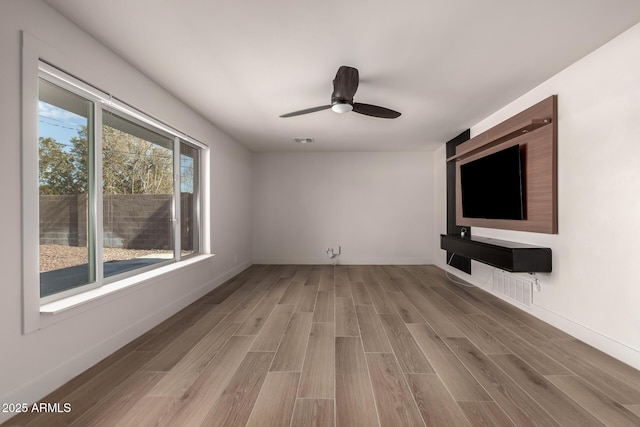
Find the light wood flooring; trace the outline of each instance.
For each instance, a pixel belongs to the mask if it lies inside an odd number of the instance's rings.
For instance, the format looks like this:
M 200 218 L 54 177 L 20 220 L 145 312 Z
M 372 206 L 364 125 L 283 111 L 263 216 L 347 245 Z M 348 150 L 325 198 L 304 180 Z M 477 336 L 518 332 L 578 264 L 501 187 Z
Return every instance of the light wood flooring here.
M 71 413 L 19 415 L 5 425 L 46 426 L 348 426 L 593 426 L 640 426 L 640 373 L 476 287 L 462 287 L 447 280 L 442 270 L 432 266 L 253 266 L 77 377 L 40 401 L 71 403 Z

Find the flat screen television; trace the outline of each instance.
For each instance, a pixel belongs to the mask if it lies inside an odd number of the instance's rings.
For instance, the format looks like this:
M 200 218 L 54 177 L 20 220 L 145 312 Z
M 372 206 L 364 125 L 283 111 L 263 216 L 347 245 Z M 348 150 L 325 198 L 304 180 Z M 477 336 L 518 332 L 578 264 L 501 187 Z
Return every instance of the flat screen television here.
M 524 216 L 523 191 L 520 146 L 516 145 L 497 152 L 460 165 L 462 207 L 463 217 L 472 218 L 523 220 Z

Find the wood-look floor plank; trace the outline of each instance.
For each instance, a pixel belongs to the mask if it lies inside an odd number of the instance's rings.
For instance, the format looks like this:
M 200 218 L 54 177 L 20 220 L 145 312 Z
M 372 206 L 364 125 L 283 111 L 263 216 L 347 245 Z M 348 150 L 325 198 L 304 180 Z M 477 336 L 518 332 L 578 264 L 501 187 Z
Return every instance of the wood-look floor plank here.
M 173 411 L 161 421 L 161 425 L 170 427 L 177 426 L 200 426 L 213 405 L 221 395 L 247 353 L 255 337 L 249 336 L 232 336 L 227 343 L 211 361 L 185 394 Z
M 380 317 L 388 338 L 402 370 L 405 373 L 434 373 L 435 371 L 417 344 L 407 327 L 397 314 L 381 314 Z
M 90 409 L 84 413 L 69 425 L 76 427 L 85 426 L 101 427 L 102 426 L 107 427 L 116 424 L 117 420 L 134 407 L 145 395 L 166 373 L 157 372 L 137 372 L 133 374 Z
M 316 303 L 314 311 L 313 322 L 334 322 L 334 291 L 318 291 L 316 299 Z
M 267 298 L 271 298 L 275 297 L 279 300 L 284 294 L 288 288 L 293 278 L 285 277 L 280 277 L 273 286 L 268 292 L 266 296 Z
M 473 318 L 461 312 L 456 308 L 452 306 L 437 306 L 451 322 L 455 324 L 458 329 L 463 332 L 466 337 L 485 353 L 499 353 L 497 354 L 511 353 L 511 351 L 485 330 L 475 323 Z
M 526 362 L 543 375 L 567 375 L 572 373 L 567 368 L 557 362 L 510 330 L 497 323 L 497 322 L 484 315 L 472 316 L 472 321 L 478 325 L 502 343 L 506 347 Z
M 201 302 L 205 304 L 219 304 L 225 300 L 231 295 L 236 292 L 240 288 L 246 286 L 249 277 L 240 277 L 242 274 L 233 278 L 219 286 L 210 292 L 201 299 Z
M 363 282 L 363 270 L 364 266 L 358 265 L 350 265 L 348 266 L 347 267 L 347 276 L 349 281 L 352 282 Z
M 131 342 L 103 359 L 88 369 L 40 399 L 41 402 L 65 402 L 68 395 L 92 381 L 103 372 L 118 363 L 132 352 L 137 351 L 141 344 L 145 342 L 152 336 L 146 333 Z M 11 425 L 25 425 L 41 415 L 39 412 L 22 412 L 11 419 Z M 145 358 L 150 358 L 157 352 L 149 351 L 144 351 Z M 140 363 L 145 363 L 143 359 Z
M 334 287 L 335 291 L 335 296 L 342 298 L 352 298 L 351 288 L 348 281 L 345 277 L 335 276 L 335 283 Z
M 280 299 L 278 304 L 289 305 L 287 304 L 296 305 L 305 282 L 304 280 L 297 280 L 294 278 L 290 283 Z
M 300 374 L 296 372 L 269 372 L 260 391 L 246 426 L 249 427 L 268 427 L 289 426 L 292 418 L 293 410 L 296 400 L 296 391 L 298 384 Z
M 407 382 L 416 402 L 421 415 L 427 426 L 440 426 L 444 427 L 455 426 L 470 426 L 466 417 L 445 386 L 436 374 L 406 374 Z
M 195 324 L 205 316 L 216 305 L 202 304 L 195 304 L 184 309 L 160 324 L 150 331 L 154 335 L 137 348 L 141 351 L 159 351 L 163 349 L 180 335 Z
M 310 331 L 312 322 L 313 313 L 293 313 L 282 338 L 280 345 L 273 361 L 270 371 L 301 371 Z
M 297 271 L 298 266 L 294 265 L 279 265 L 277 271 L 278 269 L 278 277 L 281 278 L 285 278 L 292 279 Z
M 318 291 L 325 291 L 330 292 L 334 291 L 334 266 L 323 266 L 321 272 L 321 276 Z
M 419 267 L 416 265 L 398 265 L 394 266 L 390 266 L 398 270 L 398 277 L 402 277 L 407 281 L 411 283 L 421 284 L 420 278 L 415 275 L 411 270 L 412 268 Z M 427 286 L 430 287 L 432 286 Z
M 334 398 L 335 358 L 335 348 L 334 327 L 333 323 L 313 323 L 311 329 L 298 390 L 298 398 Z
M 49 412 L 41 413 L 32 420 L 27 423 L 28 426 L 33 427 L 41 426 L 46 427 L 61 425 L 67 425 L 73 422 L 96 404 L 104 395 L 104 390 L 111 390 L 117 387 L 130 376 L 140 369 L 141 366 L 148 361 L 153 352 L 132 351 L 93 377 L 89 378 L 84 384 L 73 390 L 67 389 L 69 393 L 61 398 L 60 402 L 68 403 L 72 406 L 72 411 L 67 413 L 61 413 Z
M 640 417 L 640 404 L 636 405 L 624 405 L 625 407 L 626 408 L 635 414 L 639 417 Z
M 417 309 L 428 324 L 442 337 L 465 337 L 465 336 L 456 325 L 451 322 L 438 308 L 421 293 L 418 287 L 412 284 L 408 284 L 402 287 L 401 290 Z
M 386 294 L 389 301 L 394 307 L 395 310 L 405 323 L 421 323 L 425 322 L 424 318 L 423 318 L 415 307 L 402 292 L 387 292 Z
M 412 278 L 410 282 L 414 281 L 424 286 L 430 287 L 433 286 L 439 286 L 439 284 L 435 283 L 433 279 L 425 272 L 420 268 L 423 266 L 412 265 L 407 266 L 402 267 Z
M 388 275 L 381 266 L 377 265 L 375 266 L 371 266 L 372 270 L 376 277 L 378 282 L 383 289 L 387 292 L 399 292 L 400 290 L 396 284 Z
M 295 405 L 293 416 L 290 427 L 331 427 L 335 426 L 334 406 L 334 399 L 297 399 Z
M 575 376 L 563 375 L 559 376 L 545 376 L 549 381 L 566 394 L 581 405 L 602 422 L 607 425 L 619 427 L 628 426 L 640 426 L 640 417 L 625 407 L 594 388 Z
M 211 427 L 244 426 L 247 422 L 267 374 L 275 353 L 267 352 L 248 352 L 231 378 L 227 386 L 213 406 L 202 424 Z
M 370 305 L 356 305 L 356 312 L 365 353 L 366 352 L 392 352 L 392 349 L 381 322 L 379 316 L 375 313 L 375 309 Z
M 433 265 L 422 265 L 417 268 L 424 273 L 424 277 L 430 282 L 430 287 L 444 286 L 448 286 L 451 282 L 451 275 L 440 268 Z M 463 280 L 461 281 L 465 283 L 470 286 L 474 286 Z
M 94 425 L 117 425 L 198 426 L 214 424 L 246 425 L 379 425 L 378 409 L 385 424 L 421 424 L 420 420 L 407 421 L 402 407 L 408 396 L 430 426 L 452 419 L 451 425 L 465 425 L 460 410 L 473 426 L 546 425 L 640 425 L 640 372 L 577 340 L 482 289 L 456 285 L 448 279 L 443 270 L 433 266 L 295 266 L 259 265 L 250 267 L 38 401 L 71 403 L 72 413 L 26 413 L 14 417 L 2 426 L 56 427 Z M 423 365 L 412 357 L 420 353 L 435 373 L 405 373 Z M 509 352 L 496 354 L 491 339 Z M 373 386 L 383 399 L 376 408 Z
M 572 339 L 573 337 L 535 317 L 512 305 L 500 299 L 495 299 L 488 302 L 493 306 L 503 311 L 513 318 L 519 321 L 520 323 L 528 326 L 549 339 Z
M 539 373 L 517 356 L 512 354 L 497 355 L 488 355 L 502 370 L 537 402 L 557 421 L 562 425 L 597 426 L 604 425 L 592 415 L 547 380 Z
M 311 267 L 308 277 L 305 283 L 305 286 L 314 286 L 317 288 L 319 287 L 323 269 L 328 266 L 322 265 L 316 265 Z
M 397 274 L 393 277 L 388 278 L 401 293 L 404 288 L 411 287 L 417 288 L 426 287 L 421 282 L 414 280 L 407 279 L 404 275 L 397 275 Z
M 271 289 L 280 277 L 279 265 L 277 268 L 272 268 L 276 266 L 267 266 L 268 270 L 267 272 L 261 275 L 260 279 L 256 285 L 255 288 L 256 291 L 267 291 Z
M 446 288 L 442 287 L 436 287 L 431 289 L 447 301 L 447 303 L 454 306 L 461 312 L 465 314 L 485 314 L 473 305 L 466 301 L 457 294 Z
M 302 312 L 313 313 L 315 307 L 317 296 L 319 284 L 317 283 L 309 283 L 309 280 L 302 288 L 298 297 L 295 307 L 294 312 Z
M 168 371 L 205 336 L 227 316 L 223 313 L 215 313 L 212 311 L 205 316 L 175 339 L 170 343 L 144 366 L 143 370 L 150 371 Z
M 481 311 L 485 315 L 502 325 L 517 325 L 522 323 L 514 318 L 513 317 L 482 299 L 475 294 L 470 292 L 466 289 L 462 289 L 458 288 L 457 290 L 453 290 L 458 296 L 462 296 L 468 303 L 473 305 Z
M 568 352 L 583 357 L 587 357 L 592 363 L 619 379 L 637 388 L 640 387 L 640 371 L 598 350 L 583 342 L 576 339 L 562 341 L 560 345 Z
M 355 308 L 352 298 L 348 297 L 335 297 L 335 336 L 359 336 L 360 334 Z
M 129 427 L 152 426 L 158 425 L 162 420 L 166 418 L 176 404 L 176 399 L 169 397 L 143 397 L 134 408 L 132 408 L 112 425 L 118 427 Z
M 296 265 L 296 270 L 294 275 L 292 279 L 292 281 L 302 281 L 303 283 L 307 281 L 313 268 L 313 266 L 309 265 L 298 265 L 297 267 Z
M 397 314 L 394 307 L 385 291 L 380 287 L 377 282 L 371 281 L 373 282 L 365 283 L 365 288 L 368 293 L 371 300 L 375 308 L 377 313 L 382 314 Z
M 379 425 L 367 365 L 360 338 L 356 337 L 336 337 L 335 350 L 336 357 L 335 368 L 336 383 L 335 388 L 336 397 L 335 401 L 336 421 L 336 427 L 374 427 Z
M 533 345 L 566 367 L 596 388 L 621 404 L 635 404 L 640 402 L 640 391 L 635 387 L 611 375 L 599 367 L 597 363 L 590 363 L 586 357 L 574 354 L 563 347 L 564 340 L 551 340 L 547 338 L 542 334 L 526 325 L 514 326 L 506 326 L 511 330 L 515 331 Z
M 277 351 L 279 345 L 285 330 L 288 324 L 294 309 L 294 305 L 289 305 L 277 304 L 257 336 L 254 342 L 251 351 Z
M 244 285 L 253 288 L 256 286 L 269 271 L 269 265 L 252 265 L 252 266 L 236 277 L 244 280 Z
M 422 418 L 394 355 L 390 353 L 370 353 L 366 356 L 381 427 L 414 426 L 425 426 Z
M 265 296 L 254 309 L 253 311 L 242 324 L 236 333 L 238 335 L 257 335 L 260 331 L 278 302 L 279 297 L 271 297 Z
M 232 313 L 237 306 L 253 292 L 253 288 L 247 288 L 246 286 L 242 286 L 236 291 L 219 304 L 215 306 L 212 310 L 212 312 L 217 313 L 227 314 Z
M 338 264 L 340 265 L 334 265 L 334 279 L 341 278 L 347 281 L 349 280 L 348 276 L 347 265 Z
M 434 368 L 437 374 L 442 378 L 453 397 L 457 401 L 491 401 L 493 400 L 466 368 L 455 356 L 438 335 L 427 324 L 411 324 L 407 326 L 419 346 L 427 358 Z
M 454 353 L 487 391 L 506 414 L 519 426 L 556 426 L 560 425 L 551 416 L 514 382 L 495 364 L 466 338 L 444 338 L 443 340 Z
M 384 265 L 380 267 L 387 275 L 390 279 L 401 279 L 406 282 L 408 278 L 404 275 L 399 267 L 394 265 Z
M 350 282 L 350 286 L 354 301 L 355 305 L 373 305 L 370 297 L 363 282 Z
M 267 290 L 263 290 L 259 291 L 255 290 L 250 294 L 239 304 L 235 308 L 232 313 L 228 314 L 223 321 L 230 323 L 241 323 L 246 320 L 265 297 L 268 292 Z
M 170 370 L 166 374 L 162 379 L 148 394 L 148 396 L 179 397 L 183 396 L 189 388 L 196 380 L 212 359 L 234 333 L 240 325 L 236 323 L 220 323 L 204 337 Z
M 495 402 L 457 402 L 462 409 L 468 419 L 471 420 L 474 427 L 515 427 L 515 425 Z
M 421 285 L 411 284 L 416 287 L 418 291 L 422 294 L 433 304 L 437 306 L 446 306 L 455 307 L 449 300 L 441 295 L 434 290 L 441 288 L 439 287 L 430 287 Z
M 52 392 L 40 399 L 41 402 L 59 402 L 64 403 L 67 396 L 77 389 L 82 387 L 121 360 L 149 339 L 148 333 L 131 342 L 100 361 L 95 365 L 78 375 Z M 28 411 L 19 413 L 10 420 L 10 426 L 21 426 L 26 425 L 36 418 L 40 417 L 41 413 Z M 156 352 L 148 352 L 149 358 Z

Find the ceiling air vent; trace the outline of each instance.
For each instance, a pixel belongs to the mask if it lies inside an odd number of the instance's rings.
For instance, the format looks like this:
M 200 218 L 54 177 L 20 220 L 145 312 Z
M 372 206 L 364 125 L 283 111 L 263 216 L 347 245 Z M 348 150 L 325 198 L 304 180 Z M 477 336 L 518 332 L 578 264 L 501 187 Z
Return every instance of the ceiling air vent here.
M 297 137 L 293 138 L 296 143 L 304 144 L 313 143 L 314 141 L 314 139 L 310 137 Z

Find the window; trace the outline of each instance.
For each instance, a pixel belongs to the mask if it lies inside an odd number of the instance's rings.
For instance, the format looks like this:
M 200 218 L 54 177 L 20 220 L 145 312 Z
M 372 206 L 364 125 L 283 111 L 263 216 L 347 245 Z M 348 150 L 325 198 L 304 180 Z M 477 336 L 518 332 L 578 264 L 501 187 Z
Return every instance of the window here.
M 40 302 L 45 303 L 88 290 L 201 253 L 202 229 L 200 171 L 203 152 L 206 147 L 165 125 L 44 63 L 39 63 L 38 88 L 38 189 Z

